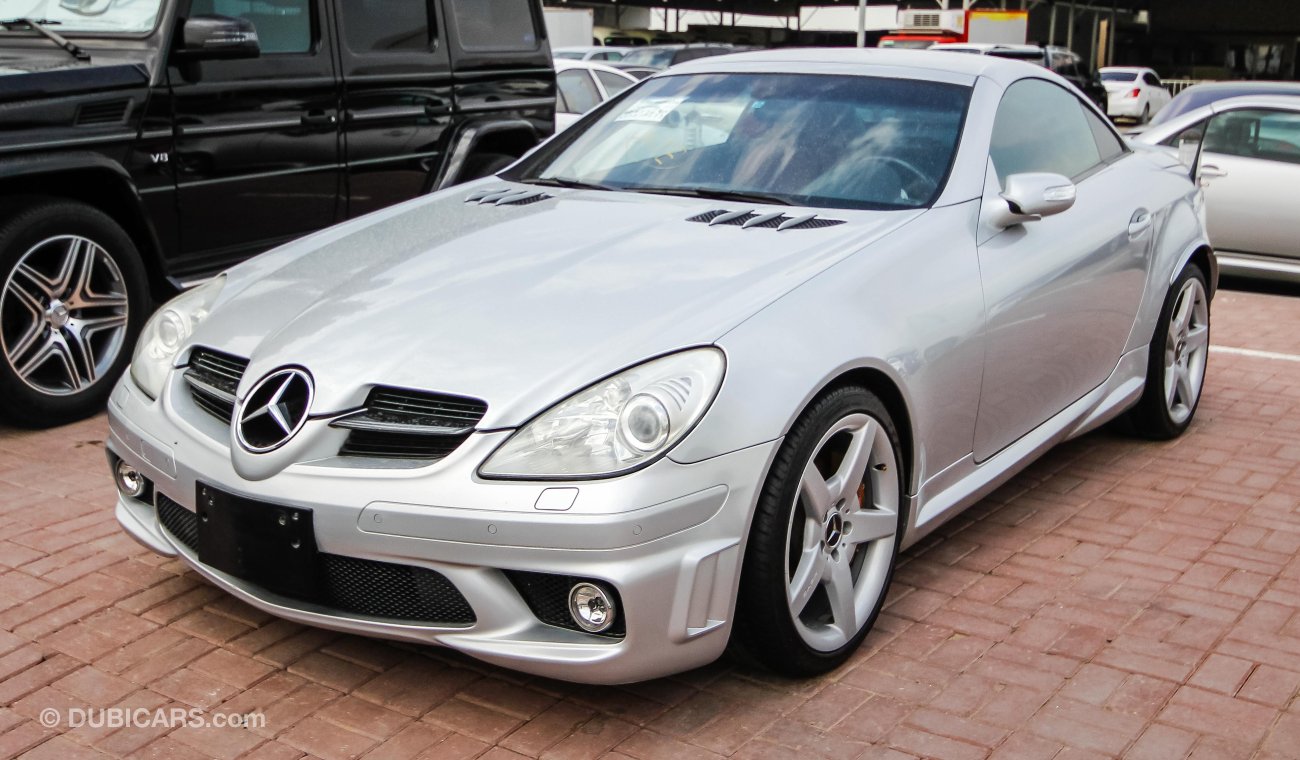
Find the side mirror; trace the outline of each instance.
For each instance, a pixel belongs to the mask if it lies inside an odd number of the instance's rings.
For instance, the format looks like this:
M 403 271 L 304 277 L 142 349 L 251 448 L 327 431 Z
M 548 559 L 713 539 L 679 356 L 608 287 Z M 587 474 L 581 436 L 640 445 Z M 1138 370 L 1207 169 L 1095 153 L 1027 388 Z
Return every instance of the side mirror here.
M 1076 187 L 1069 179 L 1062 175 L 1051 173 L 1023 173 L 1009 176 L 1006 180 L 1004 189 L 999 196 L 1001 202 L 990 220 L 995 225 L 1003 228 L 1064 212 L 1073 206 L 1076 198 Z
M 181 43 L 175 51 L 176 57 L 187 61 L 245 59 L 260 57 L 260 46 L 258 34 L 252 22 L 246 19 L 215 15 L 196 15 L 185 20 L 181 32 Z

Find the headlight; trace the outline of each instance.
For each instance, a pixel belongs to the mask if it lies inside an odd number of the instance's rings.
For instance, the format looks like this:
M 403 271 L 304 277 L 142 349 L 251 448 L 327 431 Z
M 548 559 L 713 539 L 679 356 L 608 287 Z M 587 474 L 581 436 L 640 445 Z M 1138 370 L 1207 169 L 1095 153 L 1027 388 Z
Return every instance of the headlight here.
M 479 473 L 486 477 L 563 479 L 614 475 L 637 468 L 660 456 L 682 439 L 702 416 L 716 394 L 723 377 L 725 362 L 722 352 L 715 348 L 698 348 L 655 359 L 622 372 L 589 387 L 563 401 L 514 433 L 482 466 Z
M 137 342 L 131 365 L 131 378 L 151 398 L 158 398 L 175 356 L 188 340 L 196 328 L 206 317 L 225 284 L 225 276 L 221 275 L 204 284 L 183 293 L 160 308 L 145 325 Z

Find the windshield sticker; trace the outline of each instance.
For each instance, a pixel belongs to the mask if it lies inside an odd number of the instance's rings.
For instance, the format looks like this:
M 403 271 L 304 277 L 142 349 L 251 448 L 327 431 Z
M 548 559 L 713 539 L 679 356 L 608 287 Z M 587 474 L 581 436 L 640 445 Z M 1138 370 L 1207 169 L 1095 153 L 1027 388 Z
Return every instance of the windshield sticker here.
M 651 97 L 633 105 L 615 119 L 619 122 L 630 121 L 660 123 L 680 105 L 688 99 L 685 97 Z

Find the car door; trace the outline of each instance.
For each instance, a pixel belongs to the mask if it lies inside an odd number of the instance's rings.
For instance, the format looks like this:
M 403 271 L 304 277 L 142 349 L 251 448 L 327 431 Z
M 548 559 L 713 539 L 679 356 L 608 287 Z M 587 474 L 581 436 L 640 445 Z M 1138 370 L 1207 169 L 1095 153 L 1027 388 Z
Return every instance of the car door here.
M 589 72 L 582 68 L 572 68 L 558 72 L 556 78 L 558 94 L 557 100 L 556 131 L 562 131 L 578 121 L 581 115 L 594 108 L 602 102 L 602 94 Z
M 1141 80 L 1147 95 L 1152 117 L 1169 102 L 1170 98 L 1169 92 L 1165 89 L 1157 76 L 1152 71 L 1142 73 Z
M 1208 232 L 1216 249 L 1241 253 L 1300 258 L 1300 215 L 1294 213 L 1294 189 L 1300 186 L 1300 113 L 1273 109 L 1237 109 L 1220 113 L 1211 118 L 1206 128 L 1200 170 L 1206 200 Z
M 344 106 L 342 125 L 346 168 L 346 217 L 355 217 L 427 192 L 443 159 L 452 110 L 452 85 L 449 54 L 441 31 L 445 25 L 433 0 L 397 3 L 380 0 L 342 0 L 336 4 Z
M 989 458 L 1104 382 L 1120 358 L 1134 322 L 1145 279 L 1152 238 L 1152 215 L 1135 200 L 1132 157 L 1114 131 L 1067 89 L 1042 79 L 1024 79 L 1008 87 L 997 111 L 990 150 L 990 175 L 984 203 L 989 208 L 1008 176 L 1025 172 L 1054 172 L 1076 182 L 1076 202 L 1065 212 L 1001 229 L 983 226 L 978 251 L 986 307 L 987 352 L 973 447 L 977 462 Z
M 260 57 L 244 60 L 213 60 L 168 67 L 175 121 L 176 163 L 183 254 L 190 267 L 215 268 L 336 222 L 341 177 L 338 126 L 339 91 L 324 0 L 191 0 L 179 15 L 214 14 L 248 19 L 256 27 L 262 51 Z

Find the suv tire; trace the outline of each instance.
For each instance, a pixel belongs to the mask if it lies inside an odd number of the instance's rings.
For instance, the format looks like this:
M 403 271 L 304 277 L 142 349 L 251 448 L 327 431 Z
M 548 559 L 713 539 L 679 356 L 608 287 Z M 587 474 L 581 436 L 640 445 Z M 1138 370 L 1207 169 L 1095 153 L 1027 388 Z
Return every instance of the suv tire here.
M 143 263 L 131 238 L 111 217 L 89 205 L 73 201 L 47 199 L 30 202 L 11 211 L 0 222 L 0 416 L 15 424 L 30 427 L 46 427 L 81 419 L 102 410 L 114 383 L 130 361 L 132 346 L 148 314 L 150 299 Z

